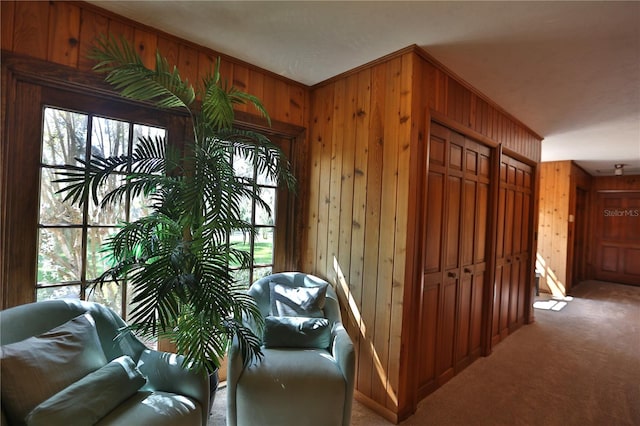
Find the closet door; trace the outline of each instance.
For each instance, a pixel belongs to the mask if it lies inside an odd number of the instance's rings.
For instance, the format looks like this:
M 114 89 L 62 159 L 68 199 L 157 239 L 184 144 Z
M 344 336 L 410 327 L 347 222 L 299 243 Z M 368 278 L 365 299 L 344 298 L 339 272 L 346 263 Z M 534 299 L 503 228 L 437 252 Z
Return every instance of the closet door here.
M 424 210 L 424 264 L 418 348 L 420 352 L 419 385 L 419 398 L 423 397 L 451 378 L 480 354 L 482 345 L 483 292 L 486 280 L 486 264 L 487 230 L 490 187 L 490 149 L 436 123 L 432 123 L 429 147 L 429 158 L 426 189 L 426 204 Z
M 529 248 L 530 239 L 533 174 L 532 167 L 507 155 L 503 155 L 500 166 L 500 182 L 498 202 L 498 220 L 496 256 L 496 272 L 493 307 L 492 343 L 496 344 L 503 339 L 512 331 L 524 324 L 526 311 L 527 290 L 527 284 L 530 274 L 530 264 L 531 254 Z

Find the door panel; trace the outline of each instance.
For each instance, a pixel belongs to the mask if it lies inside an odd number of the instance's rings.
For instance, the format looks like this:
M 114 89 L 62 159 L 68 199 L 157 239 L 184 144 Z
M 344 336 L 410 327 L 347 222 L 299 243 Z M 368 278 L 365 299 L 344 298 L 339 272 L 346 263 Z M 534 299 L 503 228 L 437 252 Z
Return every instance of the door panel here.
M 596 193 L 595 262 L 594 278 L 599 280 L 616 282 L 634 285 L 640 285 L 640 191 L 602 191 Z

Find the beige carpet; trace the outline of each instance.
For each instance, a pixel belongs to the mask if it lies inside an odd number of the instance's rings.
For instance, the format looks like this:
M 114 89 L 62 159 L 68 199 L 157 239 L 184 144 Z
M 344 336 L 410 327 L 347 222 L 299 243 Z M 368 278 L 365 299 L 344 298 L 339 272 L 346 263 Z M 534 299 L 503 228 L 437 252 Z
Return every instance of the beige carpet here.
M 401 425 L 556 425 L 560 426 L 581 425 L 640 425 L 640 287 L 589 281 L 576 286 L 570 299 L 540 305 L 549 309 L 535 309 L 536 322 L 520 329 L 497 346 L 491 356 L 479 359 L 445 385 L 419 403 L 416 413 Z M 379 426 L 391 424 L 354 400 L 351 424 L 355 426 Z M 209 426 L 225 426 L 226 391 L 222 388 L 217 395 Z

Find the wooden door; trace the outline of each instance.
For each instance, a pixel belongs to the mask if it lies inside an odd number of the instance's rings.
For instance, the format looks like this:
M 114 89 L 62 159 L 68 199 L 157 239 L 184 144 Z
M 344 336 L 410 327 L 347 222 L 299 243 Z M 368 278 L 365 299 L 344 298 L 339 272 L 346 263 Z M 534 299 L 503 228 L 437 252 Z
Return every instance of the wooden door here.
M 490 149 L 436 123 L 432 123 L 429 147 L 429 159 L 426 186 L 426 203 L 424 211 L 424 264 L 418 348 L 420 354 L 419 362 L 418 397 L 422 398 L 452 377 L 480 355 L 482 346 L 483 293 L 486 279 L 486 255 L 490 184 Z
M 498 201 L 498 219 L 496 255 L 496 267 L 494 289 L 492 328 L 492 343 L 495 344 L 506 337 L 509 333 L 524 324 L 528 310 L 526 303 L 528 299 L 527 295 L 530 276 L 530 238 L 533 179 L 532 167 L 507 155 L 503 155 L 500 166 L 500 183 Z
M 596 196 L 594 279 L 616 282 L 634 285 L 640 285 L 640 191 L 597 191 Z

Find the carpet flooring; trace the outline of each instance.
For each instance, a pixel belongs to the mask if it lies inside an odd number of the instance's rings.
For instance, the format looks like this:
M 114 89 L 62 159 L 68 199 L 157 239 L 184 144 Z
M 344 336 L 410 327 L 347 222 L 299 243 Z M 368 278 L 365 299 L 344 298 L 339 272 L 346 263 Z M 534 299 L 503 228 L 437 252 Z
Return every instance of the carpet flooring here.
M 540 309 L 535 310 L 535 323 L 522 327 L 494 348 L 491 356 L 479 359 L 443 386 L 419 403 L 415 414 L 400 424 L 405 425 L 476 425 L 480 426 L 515 425 L 565 426 L 608 425 L 640 425 L 640 287 L 628 286 L 588 280 L 575 287 L 571 296 L 562 300 L 551 300 L 543 294 L 538 298 Z M 384 426 L 392 424 L 354 400 L 351 426 Z M 226 424 L 226 389 L 218 391 L 208 426 L 221 426 Z M 259 426 L 288 426 L 284 425 L 254 425 Z

